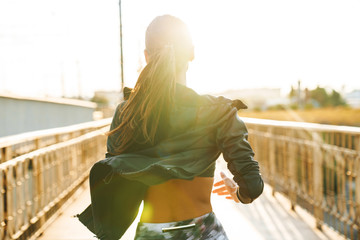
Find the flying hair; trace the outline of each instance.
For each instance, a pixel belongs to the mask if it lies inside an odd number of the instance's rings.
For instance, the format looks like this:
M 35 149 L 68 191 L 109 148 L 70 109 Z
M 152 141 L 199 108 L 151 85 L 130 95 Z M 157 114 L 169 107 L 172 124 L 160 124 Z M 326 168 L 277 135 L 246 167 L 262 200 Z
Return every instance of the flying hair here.
M 145 39 L 146 51 L 148 55 L 148 63 L 140 74 L 134 88 L 119 114 L 120 120 L 119 126 L 109 132 L 108 135 L 112 135 L 115 131 L 118 135 L 116 153 L 119 154 L 125 151 L 135 142 L 156 144 L 156 136 L 159 126 L 159 122 L 167 122 L 174 100 L 174 96 L 178 73 L 182 71 L 186 71 L 187 65 L 190 59 L 189 55 L 192 50 L 192 44 L 190 36 L 185 24 L 177 18 L 169 15 L 156 17 L 147 28 Z

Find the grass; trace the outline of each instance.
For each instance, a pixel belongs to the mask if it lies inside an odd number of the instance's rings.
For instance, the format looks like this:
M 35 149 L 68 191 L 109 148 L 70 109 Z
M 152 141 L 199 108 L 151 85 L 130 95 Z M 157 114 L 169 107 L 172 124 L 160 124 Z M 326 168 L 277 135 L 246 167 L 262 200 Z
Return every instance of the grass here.
M 239 115 L 243 117 L 259 118 L 266 119 L 278 120 L 289 121 L 294 121 L 311 122 L 315 123 L 336 125 L 355 126 L 360 127 L 360 109 L 340 108 L 322 108 L 320 109 L 298 110 L 278 110 L 256 111 L 240 111 Z

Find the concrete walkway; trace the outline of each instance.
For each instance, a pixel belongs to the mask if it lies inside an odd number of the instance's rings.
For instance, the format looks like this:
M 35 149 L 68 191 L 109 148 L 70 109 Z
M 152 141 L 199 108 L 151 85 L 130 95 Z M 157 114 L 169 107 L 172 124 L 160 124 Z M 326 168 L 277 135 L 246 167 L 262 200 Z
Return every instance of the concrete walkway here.
M 212 195 L 213 210 L 222 223 L 227 233 L 230 240 L 252 239 L 259 240 L 307 240 L 344 239 L 325 227 L 323 232 L 314 228 L 315 224 L 313 218 L 300 208 L 296 208 L 296 212 L 290 211 L 290 204 L 288 200 L 280 194 L 271 195 L 271 188 L 267 185 L 265 185 L 264 193 L 255 201 L 251 204 L 247 205 L 239 204 L 216 195 Z M 89 190 L 87 181 L 77 192 L 71 200 L 71 202 L 55 220 L 46 228 L 44 233 L 36 239 L 43 240 L 75 240 L 96 239 L 77 219 L 72 216 L 82 211 L 90 202 Z M 130 240 L 134 238 L 137 219 L 121 239 L 124 240 Z M 216 168 L 220 169 L 225 166 L 221 164 Z M 218 169 L 216 172 L 216 181 L 218 181 Z

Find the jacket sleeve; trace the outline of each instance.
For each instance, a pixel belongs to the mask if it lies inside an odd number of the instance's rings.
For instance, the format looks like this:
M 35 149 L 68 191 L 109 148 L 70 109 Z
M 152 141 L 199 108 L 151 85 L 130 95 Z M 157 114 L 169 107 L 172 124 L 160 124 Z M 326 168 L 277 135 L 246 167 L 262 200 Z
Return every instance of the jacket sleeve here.
M 107 144 L 107 152 L 105 156 L 107 159 L 107 157 L 111 157 L 117 155 L 115 149 L 115 147 L 117 139 L 117 134 L 115 133 L 109 136 L 108 135 Z M 125 103 L 125 102 L 118 104 L 113 117 L 112 122 L 110 126 L 110 131 L 116 128 L 120 123 L 120 113 L 121 109 Z
M 238 192 L 239 200 L 243 203 L 250 203 L 262 194 L 264 184 L 260 172 L 258 162 L 254 160 L 254 153 L 248 141 L 248 133 L 244 122 L 238 117 L 236 109 L 234 107 L 226 116 L 225 122 L 222 122 L 217 131 L 217 144 L 221 151 L 230 171 L 234 176 L 234 180 L 239 186 Z

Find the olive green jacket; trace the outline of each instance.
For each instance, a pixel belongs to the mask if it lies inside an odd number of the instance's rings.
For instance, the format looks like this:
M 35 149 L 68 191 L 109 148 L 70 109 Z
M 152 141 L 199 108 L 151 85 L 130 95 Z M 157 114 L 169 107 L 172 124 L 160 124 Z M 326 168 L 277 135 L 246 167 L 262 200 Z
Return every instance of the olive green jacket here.
M 145 195 L 148 186 L 155 185 L 171 179 L 186 179 L 190 180 L 213 168 L 216 160 L 221 153 L 228 164 L 228 168 L 234 176 L 234 180 L 239 185 L 240 195 L 252 201 L 263 192 L 263 181 L 260 174 L 258 162 L 254 160 L 254 154 L 247 140 L 248 134 L 244 123 L 238 118 L 237 110 L 245 106 L 238 100 L 234 101 L 221 97 L 215 97 L 208 95 L 199 95 L 191 89 L 178 84 L 176 87 L 175 102 L 170 114 L 170 120 L 168 124 L 159 128 L 160 136 L 155 145 L 135 143 L 129 150 L 121 154 L 116 153 L 117 138 L 116 133 L 108 138 L 108 152 L 105 159 L 98 162 L 92 167 L 90 174 L 90 190 L 92 203 L 82 214 L 78 215 L 80 221 L 101 239 L 119 239 L 135 219 L 139 206 Z M 122 104 L 120 104 L 116 110 L 111 126 L 113 130 L 121 121 L 119 114 Z

